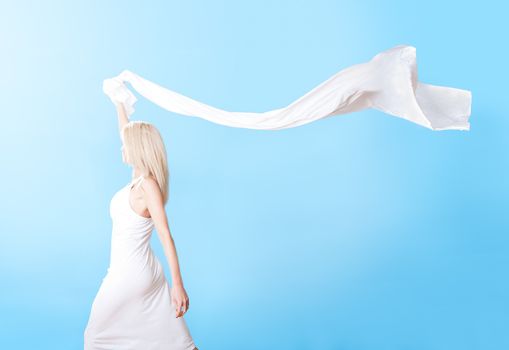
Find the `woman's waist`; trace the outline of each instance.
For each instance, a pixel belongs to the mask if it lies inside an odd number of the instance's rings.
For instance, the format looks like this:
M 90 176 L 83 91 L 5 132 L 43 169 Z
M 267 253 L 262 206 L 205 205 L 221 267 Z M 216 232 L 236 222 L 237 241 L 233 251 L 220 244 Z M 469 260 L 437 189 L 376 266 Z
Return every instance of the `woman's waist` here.
M 112 242 L 111 247 L 110 258 L 110 262 L 127 262 L 131 260 L 141 259 L 143 261 L 154 258 L 154 254 L 151 247 L 149 243 L 139 244 L 134 244 L 118 243 Z

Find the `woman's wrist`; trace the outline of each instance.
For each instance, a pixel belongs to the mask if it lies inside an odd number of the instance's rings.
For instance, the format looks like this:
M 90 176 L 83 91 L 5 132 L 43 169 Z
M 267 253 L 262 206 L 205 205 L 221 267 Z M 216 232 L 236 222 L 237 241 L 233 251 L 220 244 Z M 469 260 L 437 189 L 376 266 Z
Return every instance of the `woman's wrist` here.
M 179 286 L 183 287 L 183 283 L 180 279 L 179 281 L 173 282 L 172 281 L 172 286 Z

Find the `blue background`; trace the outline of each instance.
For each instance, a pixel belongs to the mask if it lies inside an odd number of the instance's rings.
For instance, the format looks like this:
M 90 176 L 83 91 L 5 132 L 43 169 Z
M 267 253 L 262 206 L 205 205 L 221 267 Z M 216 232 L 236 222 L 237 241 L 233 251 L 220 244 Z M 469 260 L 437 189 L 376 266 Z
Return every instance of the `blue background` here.
M 165 139 L 170 167 L 170 199 L 166 208 L 179 256 L 184 283 L 191 307 L 185 317 L 199 349 L 509 349 L 509 244 L 508 201 L 509 189 L 507 59 L 509 51 L 501 35 L 508 32 L 507 9 L 501 2 L 295 1 L 220 1 L 154 2 L 98 1 L 4 2 L 0 14 L 1 51 L 0 62 L 2 199 L 0 261 L 0 349 L 82 349 L 83 333 L 93 299 L 109 263 L 111 224 L 108 209 L 112 195 L 131 180 L 131 169 L 122 162 L 115 109 L 102 90 L 102 81 L 127 69 L 187 96 L 226 110 L 260 112 L 285 106 L 343 68 L 366 61 L 379 52 L 399 44 L 416 46 L 420 82 L 472 90 L 471 131 L 434 131 L 375 110 L 337 116 L 292 129 L 268 131 L 231 128 L 167 112 L 140 97 L 133 118 L 155 123 Z M 169 270 L 156 234 L 151 242 L 169 277 Z

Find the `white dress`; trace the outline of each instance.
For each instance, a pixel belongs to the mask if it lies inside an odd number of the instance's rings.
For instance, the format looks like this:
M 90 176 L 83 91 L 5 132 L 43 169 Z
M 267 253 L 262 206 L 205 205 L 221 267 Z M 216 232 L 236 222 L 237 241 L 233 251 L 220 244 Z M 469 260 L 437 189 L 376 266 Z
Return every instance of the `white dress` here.
M 144 177 L 139 177 L 115 193 L 110 202 L 110 215 L 113 223 L 111 243 L 110 265 L 93 302 L 88 322 L 84 332 L 84 350 L 193 350 L 195 345 L 183 316 L 176 319 L 175 307 L 171 302 L 170 287 L 165 277 L 162 265 L 154 254 L 150 245 L 150 239 L 154 226 L 152 218 L 143 217 L 133 210 L 129 201 L 130 190 L 136 182 L 141 183 Z

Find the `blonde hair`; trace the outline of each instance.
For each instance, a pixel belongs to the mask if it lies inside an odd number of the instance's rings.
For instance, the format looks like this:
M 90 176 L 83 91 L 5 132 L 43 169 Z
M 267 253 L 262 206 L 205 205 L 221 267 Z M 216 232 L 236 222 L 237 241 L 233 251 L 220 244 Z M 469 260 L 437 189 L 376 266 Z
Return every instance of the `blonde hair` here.
M 132 166 L 140 169 L 144 177 L 151 176 L 155 177 L 161 191 L 163 199 L 163 205 L 167 203 L 169 192 L 169 175 L 166 149 L 162 138 L 158 130 L 153 124 L 143 121 L 135 120 L 137 121 L 129 121 L 122 129 L 122 137 L 125 147 L 126 156 Z

